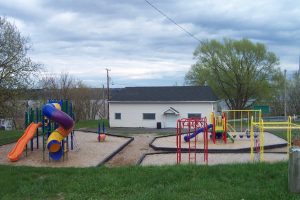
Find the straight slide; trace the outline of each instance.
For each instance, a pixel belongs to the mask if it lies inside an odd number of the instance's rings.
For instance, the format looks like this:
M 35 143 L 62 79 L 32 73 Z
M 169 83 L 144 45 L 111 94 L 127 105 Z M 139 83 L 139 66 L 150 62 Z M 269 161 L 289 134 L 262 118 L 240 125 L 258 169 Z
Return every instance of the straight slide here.
M 15 146 L 7 156 L 9 160 L 13 162 L 17 161 L 22 154 L 25 148 L 27 143 L 33 138 L 39 126 L 40 127 L 43 125 L 40 123 L 36 123 L 32 122 L 26 129 L 24 133 L 20 139 L 17 142 Z
M 193 138 L 198 134 L 202 132 L 204 132 L 204 128 L 201 128 L 197 129 L 195 133 L 192 133 L 189 137 L 188 135 L 184 136 L 185 143 L 186 142 L 187 142 L 191 139 Z M 209 129 L 213 127 L 213 124 L 210 124 L 206 127 Z

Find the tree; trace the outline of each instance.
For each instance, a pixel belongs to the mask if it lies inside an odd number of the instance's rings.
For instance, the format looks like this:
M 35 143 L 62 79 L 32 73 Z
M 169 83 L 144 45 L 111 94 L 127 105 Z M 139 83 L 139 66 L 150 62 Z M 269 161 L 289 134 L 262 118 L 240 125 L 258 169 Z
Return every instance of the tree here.
M 48 91 L 48 94 L 46 98 L 55 99 L 71 99 L 71 93 L 72 89 L 78 87 L 79 84 L 80 86 L 81 81 L 77 80 L 67 72 L 62 72 L 59 76 L 53 75 L 47 75 L 41 78 L 41 79 L 39 83 L 41 88 Z
M 297 73 L 294 73 L 292 78 L 288 87 L 288 107 L 288 112 L 290 115 L 295 114 L 299 114 L 300 112 L 300 100 L 299 102 L 300 96 L 300 74 L 299 72 L 295 72 Z
M 47 75 L 41 79 L 40 84 L 40 88 L 44 90 L 46 95 L 44 97 L 44 102 L 48 99 L 65 99 L 72 100 L 74 107 L 74 112 L 76 116 L 76 121 L 81 120 L 87 120 L 94 119 L 98 116 L 101 116 L 102 110 L 101 102 L 105 101 L 101 97 L 102 89 L 96 89 L 90 88 L 84 84 L 81 80 L 76 79 L 68 73 L 62 72 L 59 76 L 51 75 Z
M 224 99 L 227 105 L 231 109 L 245 109 L 264 99 L 271 98 L 274 94 L 273 86 L 282 76 L 280 70 L 276 67 L 279 63 L 279 60 L 274 53 L 267 51 L 265 45 L 260 43 L 254 43 L 247 39 L 238 40 L 224 39 L 222 42 L 215 40 L 201 42 L 199 46 L 195 49 L 194 55 L 197 60 L 196 64 L 192 65 L 191 69 L 186 75 L 185 79 L 187 84 L 194 85 L 203 85 L 207 84 L 212 87 L 213 90 L 219 98 Z
M 7 21 L 7 19 L 0 17 L 0 117 L 13 117 L 16 112 L 14 108 L 17 108 L 17 102 L 18 98 L 22 93 L 25 89 L 30 87 L 33 85 L 35 76 L 41 68 L 39 64 L 34 63 L 27 55 L 28 51 L 30 50 L 29 39 L 22 36 L 16 26 Z

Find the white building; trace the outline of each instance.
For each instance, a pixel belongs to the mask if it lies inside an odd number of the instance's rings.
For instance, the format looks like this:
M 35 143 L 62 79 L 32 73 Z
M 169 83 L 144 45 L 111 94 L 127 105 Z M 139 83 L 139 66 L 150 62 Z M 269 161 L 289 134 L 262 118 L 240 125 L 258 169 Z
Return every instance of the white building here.
M 158 128 L 175 128 L 177 119 L 192 117 L 207 117 L 209 121 L 210 112 L 216 112 L 216 104 L 217 98 L 209 86 L 171 86 L 169 87 L 128 87 L 117 90 L 113 92 L 109 105 L 110 125 L 112 127 L 135 127 Z

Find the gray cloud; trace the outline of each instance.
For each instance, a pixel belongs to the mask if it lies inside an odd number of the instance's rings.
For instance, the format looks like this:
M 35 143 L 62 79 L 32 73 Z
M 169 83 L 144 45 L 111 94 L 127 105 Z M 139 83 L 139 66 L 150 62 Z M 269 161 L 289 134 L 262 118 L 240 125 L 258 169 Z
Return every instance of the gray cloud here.
M 192 53 L 199 43 L 189 36 L 152 8 L 143 0 L 112 1 L 106 0 L 94 1 L 48 0 L 44 1 L 38 0 L 12 0 L 8 1 L 0 0 L 0 13 L 16 24 L 24 35 L 30 35 L 33 46 L 30 56 L 35 60 L 44 64 L 51 73 L 59 73 L 63 71 L 68 71 L 73 75 L 83 80 L 92 86 L 99 86 L 105 79 L 105 67 L 111 68 L 112 78 L 116 85 L 124 86 L 141 85 L 165 85 L 182 84 L 185 73 L 194 62 Z M 299 3 L 295 1 L 283 1 L 267 0 L 256 2 L 248 0 L 241 1 L 233 0 L 224 2 L 220 0 L 213 1 L 207 0 L 176 1 L 172 0 L 161 1 L 155 0 L 148 0 L 152 3 L 199 39 L 220 39 L 227 37 L 238 39 L 245 38 L 264 43 L 281 58 L 281 67 L 290 70 L 297 70 L 298 63 L 300 31 L 299 27 L 300 17 Z

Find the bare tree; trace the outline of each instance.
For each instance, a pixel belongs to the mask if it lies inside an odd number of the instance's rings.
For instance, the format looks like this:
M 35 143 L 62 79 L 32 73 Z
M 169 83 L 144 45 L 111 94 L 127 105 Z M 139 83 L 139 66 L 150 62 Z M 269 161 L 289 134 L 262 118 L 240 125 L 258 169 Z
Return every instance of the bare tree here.
M 75 79 L 74 77 L 67 73 L 62 73 L 58 76 L 52 75 L 47 75 L 43 77 L 40 83 L 40 87 L 44 89 L 45 93 L 49 93 L 44 98 L 57 99 L 67 99 L 72 100 L 74 106 L 74 110 L 76 117 L 76 121 L 81 120 L 85 120 L 94 119 L 98 116 L 101 116 L 101 102 L 103 101 L 101 98 L 101 93 L 100 89 L 94 89 L 87 86 L 80 80 Z
M 18 108 L 17 104 L 17 100 L 23 93 L 24 90 L 33 86 L 35 76 L 39 71 L 41 69 L 41 65 L 35 63 L 26 55 L 30 49 L 29 38 L 23 37 L 15 25 L 8 22 L 6 18 L 0 17 L 0 117 L 13 117 L 17 113 L 16 110 Z

